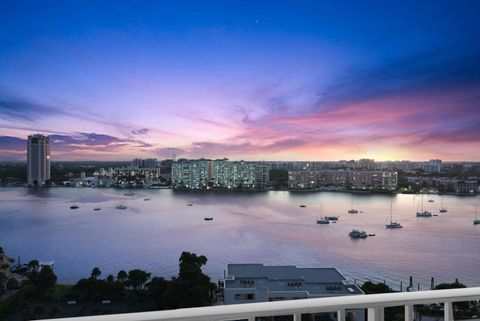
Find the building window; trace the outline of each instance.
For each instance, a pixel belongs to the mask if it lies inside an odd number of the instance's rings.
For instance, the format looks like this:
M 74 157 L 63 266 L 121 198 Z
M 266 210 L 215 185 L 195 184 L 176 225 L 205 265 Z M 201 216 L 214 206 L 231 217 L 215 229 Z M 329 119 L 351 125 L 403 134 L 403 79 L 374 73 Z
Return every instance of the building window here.
M 255 298 L 253 293 L 243 293 L 241 294 L 235 294 L 235 300 L 254 300 L 254 298 Z

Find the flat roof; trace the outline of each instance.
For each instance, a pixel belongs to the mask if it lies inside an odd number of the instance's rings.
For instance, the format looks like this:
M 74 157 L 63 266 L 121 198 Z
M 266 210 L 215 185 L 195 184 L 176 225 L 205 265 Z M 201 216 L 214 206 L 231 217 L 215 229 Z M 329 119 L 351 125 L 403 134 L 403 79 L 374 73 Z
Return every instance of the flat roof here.
M 335 268 L 298 268 L 295 266 L 266 266 L 262 264 L 227 264 L 227 278 L 225 281 L 225 288 L 254 288 L 258 291 L 279 292 L 293 292 L 306 293 L 309 297 L 338 295 L 363 294 L 362 290 L 357 285 L 348 283 L 346 278 Z

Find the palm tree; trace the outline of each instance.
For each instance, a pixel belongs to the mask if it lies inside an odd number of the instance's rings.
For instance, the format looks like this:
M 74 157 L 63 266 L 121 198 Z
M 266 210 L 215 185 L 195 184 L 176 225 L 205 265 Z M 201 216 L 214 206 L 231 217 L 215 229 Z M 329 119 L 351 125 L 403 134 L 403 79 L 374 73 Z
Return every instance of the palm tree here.
M 121 281 L 121 283 L 123 283 L 127 280 L 128 276 L 128 275 L 124 270 L 120 270 L 122 271 L 119 271 L 117 275 L 117 279 Z
M 97 276 L 98 278 L 101 274 L 101 270 L 97 267 L 96 267 L 92 269 L 91 276 L 93 279 L 97 279 Z

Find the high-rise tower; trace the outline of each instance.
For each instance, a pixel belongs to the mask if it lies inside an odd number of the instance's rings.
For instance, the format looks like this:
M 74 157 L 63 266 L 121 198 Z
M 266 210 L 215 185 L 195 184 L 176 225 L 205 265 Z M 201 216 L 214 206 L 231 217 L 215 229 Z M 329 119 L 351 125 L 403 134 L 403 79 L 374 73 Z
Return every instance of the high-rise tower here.
M 50 152 L 49 137 L 44 135 L 37 134 L 28 136 L 27 156 L 28 162 L 28 183 L 33 186 L 40 186 L 44 185 L 46 181 L 50 179 Z

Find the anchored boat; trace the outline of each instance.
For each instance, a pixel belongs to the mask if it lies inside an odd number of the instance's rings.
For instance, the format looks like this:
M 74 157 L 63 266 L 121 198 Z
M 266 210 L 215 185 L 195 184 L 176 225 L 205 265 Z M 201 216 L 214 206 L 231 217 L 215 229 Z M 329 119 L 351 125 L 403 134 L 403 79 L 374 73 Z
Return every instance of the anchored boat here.
M 368 235 L 365 231 L 353 230 L 349 233 L 349 237 L 353 239 L 364 239 L 368 237 Z
M 403 228 L 403 226 L 399 223 L 395 222 L 394 223 L 392 218 L 393 212 L 392 208 L 393 206 L 391 201 L 390 212 L 390 223 L 388 224 L 386 224 L 386 228 L 393 229 Z
M 419 217 L 432 217 L 432 213 L 428 211 L 424 210 L 423 205 L 423 195 L 422 193 L 421 204 L 421 211 L 416 213 L 416 216 Z

